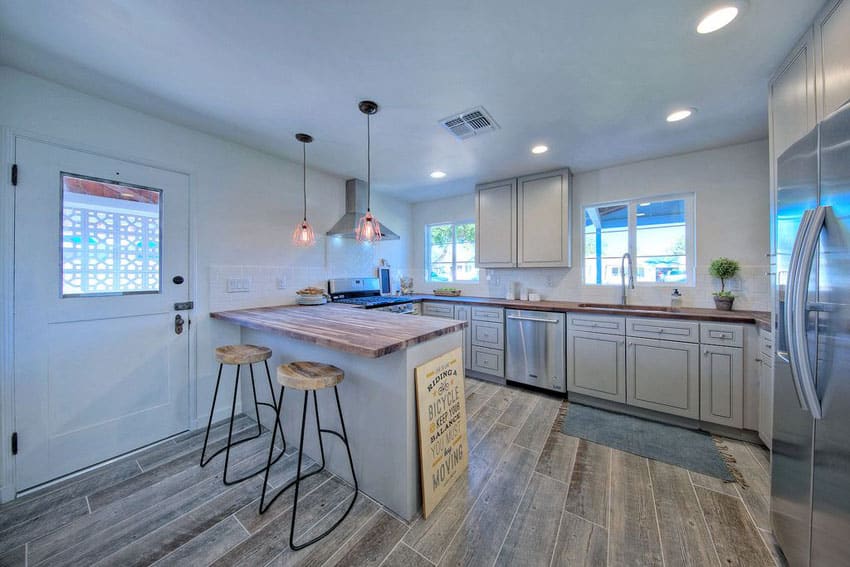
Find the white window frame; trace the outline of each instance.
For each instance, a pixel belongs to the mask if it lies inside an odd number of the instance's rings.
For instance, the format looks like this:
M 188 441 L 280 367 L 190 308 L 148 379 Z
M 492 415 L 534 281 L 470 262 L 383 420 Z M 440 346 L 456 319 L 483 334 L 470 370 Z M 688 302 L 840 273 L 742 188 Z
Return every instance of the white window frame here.
M 430 223 L 425 225 L 425 269 L 426 273 L 425 280 L 428 282 L 443 283 L 476 283 L 480 281 L 480 276 L 473 280 L 463 280 L 458 282 L 456 269 L 457 267 L 457 252 L 456 229 L 459 224 L 475 224 L 475 220 L 460 220 L 458 221 L 447 221 Z M 431 279 L 431 243 L 430 238 L 431 232 L 431 228 L 435 226 L 442 226 L 449 225 L 452 227 L 452 245 L 451 282 L 445 282 Z M 475 237 L 478 237 L 476 229 Z
M 646 282 L 640 282 L 635 277 L 635 286 L 646 287 L 671 288 L 691 288 L 696 287 L 696 234 L 695 227 L 696 217 L 695 210 L 696 198 L 695 193 L 679 193 L 636 198 L 632 199 L 586 204 L 581 207 L 582 256 L 581 261 L 582 281 L 583 285 L 594 288 L 605 287 L 619 287 L 621 284 L 613 284 L 590 282 L 586 281 L 586 243 L 585 218 L 587 209 L 603 206 L 624 205 L 628 206 L 628 251 L 632 259 L 633 265 L 637 267 L 637 206 L 648 201 L 660 201 L 683 200 L 685 204 L 685 240 L 687 281 L 682 283 Z

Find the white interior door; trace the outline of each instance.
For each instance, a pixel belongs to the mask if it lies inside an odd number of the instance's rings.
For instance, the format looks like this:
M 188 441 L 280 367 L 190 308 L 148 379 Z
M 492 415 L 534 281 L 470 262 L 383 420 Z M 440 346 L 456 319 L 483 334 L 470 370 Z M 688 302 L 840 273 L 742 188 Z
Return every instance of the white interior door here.
M 15 158 L 19 172 L 15 196 L 15 424 L 19 442 L 16 460 L 16 490 L 21 491 L 188 429 L 188 323 L 178 335 L 175 325 L 176 314 L 188 320 L 188 313 L 174 311 L 174 302 L 188 301 L 189 184 L 187 175 L 82 152 L 18 136 L 15 141 Z

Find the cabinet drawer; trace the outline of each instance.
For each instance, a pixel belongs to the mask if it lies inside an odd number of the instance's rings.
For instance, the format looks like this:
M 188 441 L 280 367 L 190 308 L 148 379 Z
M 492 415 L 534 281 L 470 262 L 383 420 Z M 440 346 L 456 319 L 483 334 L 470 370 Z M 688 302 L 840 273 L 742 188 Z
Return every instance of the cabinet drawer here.
M 711 323 L 700 323 L 700 342 L 704 344 L 723 346 L 743 347 L 743 327 L 739 325 L 735 325 Z
M 504 349 L 504 326 L 500 323 L 493 323 L 473 320 L 471 324 L 471 341 L 473 345 L 497 349 Z
M 479 321 L 500 322 L 498 323 L 504 322 L 504 309 L 500 308 L 486 307 L 473 306 L 471 310 L 471 316 L 472 320 Z
M 422 310 L 422 314 L 428 316 L 448 318 L 454 318 L 454 307 L 451 303 L 433 302 L 426 302 L 423 303 Z
M 662 319 L 642 318 L 628 318 L 626 323 L 627 327 L 627 335 L 631 337 L 635 337 L 670 340 L 695 343 L 699 342 L 699 322 Z
M 568 315 L 568 329 L 608 334 L 625 335 L 625 318 L 616 316 L 591 315 L 578 314 L 574 313 Z
M 470 369 L 475 371 L 500 377 L 504 377 L 504 352 L 500 350 L 474 345 L 471 348 L 471 362 Z

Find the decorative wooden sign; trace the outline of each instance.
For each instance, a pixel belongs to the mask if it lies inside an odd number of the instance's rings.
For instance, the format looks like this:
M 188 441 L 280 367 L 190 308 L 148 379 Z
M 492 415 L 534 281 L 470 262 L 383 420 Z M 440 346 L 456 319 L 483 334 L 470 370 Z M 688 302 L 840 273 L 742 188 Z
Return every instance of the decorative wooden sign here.
M 462 349 L 458 348 L 417 367 L 415 371 L 423 513 L 426 519 L 456 481 L 468 468 L 467 420 L 465 407 L 464 378 Z

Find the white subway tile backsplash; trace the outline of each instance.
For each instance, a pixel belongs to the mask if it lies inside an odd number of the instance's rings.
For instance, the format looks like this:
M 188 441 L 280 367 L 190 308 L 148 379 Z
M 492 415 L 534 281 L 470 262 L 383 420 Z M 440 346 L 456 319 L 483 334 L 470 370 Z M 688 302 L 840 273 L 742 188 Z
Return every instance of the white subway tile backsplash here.
M 454 283 L 450 285 L 462 289 L 464 294 L 470 296 L 503 297 L 513 282 L 519 282 L 524 288 L 541 294 L 544 299 L 609 303 L 619 303 L 621 292 L 619 286 L 595 286 L 583 285 L 579 268 L 566 269 L 515 269 L 481 270 L 479 283 Z M 770 292 L 769 265 L 743 266 L 737 279 L 735 309 L 769 311 L 770 307 Z M 709 275 L 708 266 L 697 266 L 696 271 L 696 285 L 692 287 L 678 287 L 683 295 L 683 306 L 714 308 L 713 293 L 720 289 L 720 282 Z M 629 301 L 636 304 L 657 305 L 668 305 L 673 286 L 647 287 L 639 285 L 635 290 L 628 290 Z M 427 293 L 446 284 L 425 281 L 426 270 L 408 270 L 408 274 L 414 277 L 416 291 Z

